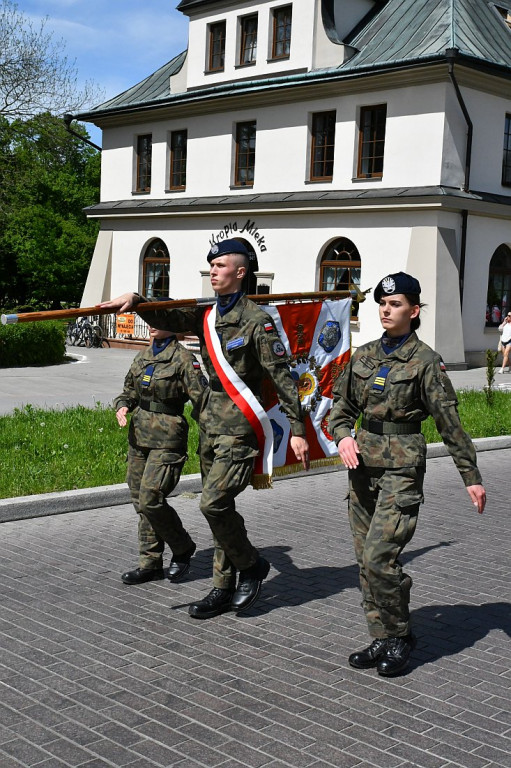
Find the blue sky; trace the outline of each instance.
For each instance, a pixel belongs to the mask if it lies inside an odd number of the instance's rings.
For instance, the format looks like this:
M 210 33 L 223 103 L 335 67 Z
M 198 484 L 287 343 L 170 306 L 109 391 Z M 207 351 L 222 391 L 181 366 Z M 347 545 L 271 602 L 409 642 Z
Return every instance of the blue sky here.
M 179 0 L 16 0 L 18 10 L 31 19 L 37 27 L 42 18 L 47 18 L 46 31 L 54 32 L 54 40 L 63 40 L 64 46 L 63 52 L 70 62 L 74 61 L 80 83 L 91 79 L 103 90 L 105 100 L 120 93 L 143 79 L 187 47 L 188 18 L 175 10 Z M 101 132 L 90 124 L 86 124 L 87 128 L 94 142 L 101 143 Z

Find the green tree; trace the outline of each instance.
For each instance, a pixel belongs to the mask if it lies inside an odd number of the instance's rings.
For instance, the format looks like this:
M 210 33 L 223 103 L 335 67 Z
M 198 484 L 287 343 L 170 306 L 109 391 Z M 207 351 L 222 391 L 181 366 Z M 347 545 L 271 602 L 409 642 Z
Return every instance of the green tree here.
M 87 221 L 83 208 L 99 200 L 100 153 L 67 132 L 62 120 L 47 113 L 23 121 L 0 119 L 0 303 L 4 306 L 30 303 L 58 308 L 62 302 L 78 303 L 81 297 L 98 230 L 97 222 Z M 79 126 L 76 130 L 87 136 L 85 129 Z

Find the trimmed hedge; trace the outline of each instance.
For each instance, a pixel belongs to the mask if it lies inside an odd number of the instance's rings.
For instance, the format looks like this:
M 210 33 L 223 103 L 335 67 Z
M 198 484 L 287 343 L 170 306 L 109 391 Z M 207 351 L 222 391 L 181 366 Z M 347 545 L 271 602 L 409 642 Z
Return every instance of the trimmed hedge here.
M 40 365 L 51 365 L 61 363 L 65 358 L 66 351 L 65 340 L 65 328 L 61 322 L 51 321 L 6 325 L 0 325 L 0 367 L 18 367 Z

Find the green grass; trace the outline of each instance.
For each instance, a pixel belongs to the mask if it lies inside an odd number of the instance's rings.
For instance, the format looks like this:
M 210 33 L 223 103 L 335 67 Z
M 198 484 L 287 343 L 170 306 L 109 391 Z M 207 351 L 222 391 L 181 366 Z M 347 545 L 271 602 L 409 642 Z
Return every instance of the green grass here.
M 463 426 L 472 439 L 486 437 L 504 435 L 511 435 L 511 392 L 493 390 L 493 406 L 489 407 L 484 392 L 473 390 L 461 390 L 457 392 L 459 404 L 458 409 Z M 441 438 L 435 426 L 433 419 L 429 417 L 422 425 L 422 430 L 427 443 L 441 442 Z
M 126 478 L 127 427 L 122 429 L 118 426 L 113 409 L 98 405 L 93 409 L 79 406 L 62 410 L 44 410 L 28 405 L 22 409 L 15 409 L 13 415 L 0 416 L 0 498 L 5 498 L 122 483 Z M 196 424 L 189 416 L 190 409 L 187 405 L 186 414 L 190 424 L 189 445 L 189 457 L 183 470 L 185 474 L 199 472 L 198 458 L 195 454 L 198 442 L 198 429 Z
M 5 498 L 123 483 L 126 475 L 127 428 L 119 429 L 113 410 L 99 405 L 92 409 L 79 406 L 62 410 L 44 410 L 28 405 L 22 409 L 16 409 L 12 415 L 0 416 L 0 498 Z M 488 406 L 484 392 L 458 391 L 460 417 L 465 428 L 472 438 L 511 434 L 511 393 L 496 390 L 493 407 Z M 189 458 L 183 470 L 184 474 L 200 472 L 197 455 L 198 431 L 196 423 L 190 419 L 188 405 L 185 412 L 191 427 L 188 450 Z M 442 442 L 433 421 L 430 417 L 423 425 L 423 432 L 427 442 Z

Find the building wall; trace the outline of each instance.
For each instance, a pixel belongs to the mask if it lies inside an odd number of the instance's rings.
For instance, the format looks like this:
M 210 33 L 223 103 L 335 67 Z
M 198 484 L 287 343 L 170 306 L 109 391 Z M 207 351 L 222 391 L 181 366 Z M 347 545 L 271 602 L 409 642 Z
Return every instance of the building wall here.
M 271 11 L 276 8 L 290 4 L 289 0 L 266 0 L 266 2 L 245 2 L 237 3 L 235 8 L 219 9 L 215 14 L 210 8 L 200 13 L 195 13 L 191 16 L 189 25 L 188 88 L 203 87 L 242 78 L 273 77 L 284 72 L 310 69 L 312 64 L 312 55 L 314 20 L 317 0 L 292 0 L 292 34 L 289 59 L 269 60 L 271 51 L 272 16 Z M 239 27 L 240 16 L 258 13 L 257 63 L 246 66 L 238 67 Z M 226 20 L 225 66 L 222 72 L 207 72 L 206 67 L 208 24 Z M 339 64 L 343 60 L 339 54 Z
M 168 192 L 168 146 L 171 130 L 188 129 L 187 196 L 224 195 L 230 193 L 233 179 L 235 123 L 253 120 L 257 122 L 255 177 L 253 188 L 236 187 L 236 193 L 297 191 L 307 189 L 339 189 L 438 185 L 442 179 L 442 155 L 449 143 L 445 136 L 444 118 L 446 85 L 439 83 L 420 87 L 373 91 L 361 94 L 348 94 L 287 104 L 284 110 L 278 103 L 267 107 L 248 107 L 235 111 L 154 122 L 141 122 L 133 126 L 104 129 L 101 200 L 106 201 L 128 199 L 133 196 L 136 163 L 135 152 L 137 135 L 151 133 L 153 142 L 151 191 L 146 196 L 156 199 L 182 195 L 181 192 Z M 355 179 L 358 153 L 358 123 L 360 107 L 387 103 L 387 117 L 383 179 Z M 333 181 L 312 184 L 308 181 L 311 113 L 336 109 L 336 131 Z
M 142 290 L 141 261 L 148 243 L 157 236 L 167 244 L 170 255 L 170 293 L 175 299 L 211 295 L 211 289 L 202 276 L 207 270 L 206 256 L 212 242 L 223 237 L 241 237 L 253 246 L 258 256 L 259 271 L 273 277 L 270 290 L 275 293 L 312 291 L 318 288 L 320 261 L 327 245 L 335 238 L 346 237 L 353 241 L 360 253 L 362 266 L 361 290 L 372 289 L 385 274 L 402 270 L 416 274 L 422 285 L 422 299 L 426 304 L 422 317 L 421 338 L 439 351 L 447 363 L 464 364 L 464 348 L 475 349 L 484 336 L 484 305 L 481 314 L 468 302 L 476 300 L 480 304 L 483 293 L 478 288 L 477 281 L 487 281 L 483 266 L 475 264 L 471 252 L 467 259 L 466 282 L 468 288 L 466 315 L 471 322 L 462 321 L 460 308 L 457 261 L 459 250 L 460 218 L 458 214 L 433 211 L 412 212 L 354 212 L 274 215 L 276 214 L 167 218 L 114 221 L 107 224 L 112 232 L 111 295 L 118 295 L 128 290 Z M 360 307 L 358 324 L 353 324 L 353 346 L 358 346 L 382 334 L 372 293 Z M 484 220 L 484 230 L 491 229 L 492 222 Z M 511 226 L 507 224 L 508 237 L 511 241 Z

